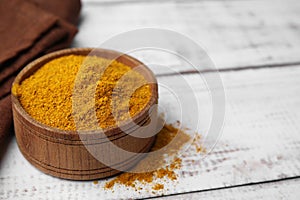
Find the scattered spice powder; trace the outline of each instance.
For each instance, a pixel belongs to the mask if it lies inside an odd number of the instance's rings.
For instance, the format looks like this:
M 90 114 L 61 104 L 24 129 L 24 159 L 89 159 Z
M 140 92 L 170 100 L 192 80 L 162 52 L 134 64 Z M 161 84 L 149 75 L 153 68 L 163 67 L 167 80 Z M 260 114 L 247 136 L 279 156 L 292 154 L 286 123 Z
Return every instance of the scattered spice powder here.
M 193 141 L 192 145 L 194 146 L 197 153 L 203 152 L 204 153 L 206 152 L 205 148 L 201 145 L 201 139 L 202 139 L 201 135 L 196 133 L 196 135 Z
M 160 190 L 164 189 L 164 185 L 162 184 L 157 184 L 151 188 L 154 190 Z
M 93 56 L 68 55 L 55 59 L 47 63 L 19 85 L 14 85 L 12 91 L 19 99 L 23 108 L 34 118 L 44 124 L 64 130 L 76 130 L 74 119 L 78 116 L 85 116 L 81 121 L 90 122 L 93 114 L 92 110 L 96 110 L 97 124 L 89 124 L 85 127 L 79 128 L 94 129 L 98 127 L 105 128 L 111 127 L 130 117 L 132 117 L 143 109 L 150 99 L 151 93 L 150 87 L 146 82 L 143 76 L 129 67 L 119 62 Z M 140 184 L 154 183 L 153 190 L 160 190 L 164 189 L 164 184 L 154 182 L 158 180 L 177 180 L 178 175 L 175 171 L 180 168 L 182 164 L 182 159 L 175 156 L 181 148 L 191 140 L 190 136 L 182 130 L 176 128 L 172 125 L 165 125 L 157 135 L 156 141 L 151 150 L 151 153 L 161 149 L 168 145 L 164 154 L 160 153 L 148 156 L 138 163 L 134 171 L 149 171 L 140 173 L 131 173 L 127 172 L 120 175 L 106 183 L 105 188 L 110 190 L 117 184 L 133 187 L 137 190 L 143 189 Z M 83 90 L 93 92 L 95 95 L 93 101 L 84 99 L 84 96 L 79 96 L 82 100 L 79 114 L 72 111 L 74 92 L 79 95 Z M 118 105 L 115 114 L 111 108 L 114 103 Z M 133 92 L 129 88 L 135 88 L 134 85 L 142 85 Z M 166 166 L 166 158 L 171 159 L 171 164 Z M 197 152 L 204 151 L 200 146 L 196 146 Z M 149 166 L 157 168 L 157 170 L 146 170 Z M 97 85 L 95 90 L 93 82 L 97 80 Z M 128 106 L 128 94 L 132 94 L 129 100 L 129 109 Z M 118 81 L 126 74 L 124 81 Z M 96 75 L 101 74 L 100 81 Z M 98 180 L 93 182 L 98 185 Z M 112 97 L 116 97 L 113 102 Z M 78 83 L 79 87 L 75 87 Z M 177 139 L 173 141 L 176 136 Z
M 163 181 L 167 179 L 172 181 L 177 180 L 178 175 L 175 171 L 180 168 L 182 164 L 182 159 L 175 156 L 181 148 L 191 140 L 190 136 L 182 130 L 176 128 L 172 125 L 169 124 L 164 126 L 161 131 L 157 135 L 157 137 L 153 147 L 152 146 L 151 152 L 156 151 L 168 145 L 165 155 L 160 154 L 156 154 L 153 156 L 148 156 L 139 162 L 133 171 L 145 170 L 148 166 L 152 166 L 155 164 L 160 164 L 155 167 L 160 167 L 156 170 L 147 172 L 139 173 L 126 172 L 122 174 L 111 180 L 105 184 L 105 189 L 111 189 L 117 184 L 119 184 L 134 188 L 138 190 L 144 189 L 140 185 L 150 184 L 154 183 L 159 180 Z M 154 190 L 160 190 L 164 189 L 164 185 L 161 183 L 157 183 L 151 188 Z M 166 162 L 165 157 L 169 158 L 173 158 L 171 164 L 167 166 L 163 166 Z M 171 141 L 176 137 L 178 137 L 175 141 Z
M 151 96 L 150 86 L 142 75 L 130 67 L 123 64 L 115 60 L 109 60 L 94 56 L 68 55 L 51 60 L 26 79 L 19 85 L 14 85 L 12 91 L 19 99 L 24 110 L 38 121 L 44 124 L 64 130 L 74 130 L 78 129 L 87 130 L 99 128 L 109 128 L 133 116 L 141 111 L 149 101 Z M 76 98 L 81 100 L 76 103 L 77 108 L 74 112 L 72 101 Z M 75 120 L 79 120 L 82 127 L 75 126 Z M 94 94 L 94 98 L 87 97 L 83 93 Z M 131 90 L 137 85 L 141 86 L 134 91 Z M 95 115 L 97 116 L 96 122 L 92 122 Z M 112 111 L 112 107 L 116 109 Z
M 99 181 L 93 181 L 93 182 L 95 185 L 99 183 Z

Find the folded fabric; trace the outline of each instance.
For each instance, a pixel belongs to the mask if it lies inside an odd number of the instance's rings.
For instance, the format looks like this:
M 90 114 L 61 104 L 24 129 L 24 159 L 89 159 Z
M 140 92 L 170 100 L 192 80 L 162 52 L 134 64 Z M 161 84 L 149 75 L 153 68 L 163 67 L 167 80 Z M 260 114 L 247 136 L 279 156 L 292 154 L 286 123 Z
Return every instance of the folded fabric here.
M 28 0 L 31 2 L 35 4 L 39 7 L 63 19 L 72 24 L 77 25 L 79 17 L 80 10 L 81 8 L 81 4 L 80 0 L 60 0 L 62 1 L 56 0 Z
M 46 53 L 59 49 L 67 47 L 71 44 L 73 38 L 77 31 L 75 24 L 77 23 L 81 5 L 80 0 L 50 0 L 0 0 L 0 44 L 0 113 L 0 142 L 11 132 L 12 118 L 11 110 L 10 91 L 11 85 L 17 73 L 27 64 L 34 59 Z
M 5 138 L 6 137 L 12 132 L 12 112 L 10 104 L 11 104 L 10 96 L 9 95 L 1 99 L 0 104 L 0 111 L 1 115 L 0 120 L 0 145 Z M 4 116 L 5 116 L 5 118 L 1 117 Z

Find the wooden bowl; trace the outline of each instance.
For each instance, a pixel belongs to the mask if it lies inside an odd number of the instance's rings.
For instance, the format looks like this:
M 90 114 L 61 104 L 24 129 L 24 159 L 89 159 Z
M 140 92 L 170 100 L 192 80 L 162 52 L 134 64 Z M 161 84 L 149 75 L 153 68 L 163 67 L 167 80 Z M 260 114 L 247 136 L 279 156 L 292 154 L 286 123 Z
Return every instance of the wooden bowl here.
M 141 127 L 149 122 L 149 115 L 150 107 L 157 103 L 158 97 L 156 77 L 153 74 L 144 64 L 130 56 L 111 50 L 86 48 L 73 48 L 59 51 L 43 56 L 27 65 L 18 75 L 13 84 L 19 84 L 46 63 L 53 59 L 63 56 L 70 55 L 89 55 L 92 50 L 93 55 L 109 59 L 114 59 L 133 68 L 137 66 L 143 66 L 140 72 L 149 82 L 152 94 L 149 102 L 142 111 L 133 117 L 133 122 L 124 123 L 121 127 L 116 127 L 104 130 L 106 135 L 110 142 L 127 151 L 138 153 L 128 159 L 116 155 L 118 166 L 114 167 L 107 166 L 93 156 L 86 147 L 86 145 L 93 149 L 93 152 L 101 156 L 112 156 L 109 149 L 102 147 L 105 141 L 102 134 L 97 134 L 97 130 L 93 133 L 87 134 L 82 138 L 77 131 L 66 131 L 51 127 L 41 123 L 32 118 L 22 107 L 17 97 L 12 93 L 12 102 L 14 125 L 17 142 L 20 150 L 26 159 L 33 165 L 42 171 L 48 174 L 65 179 L 80 180 L 89 180 L 109 177 L 134 166 L 142 157 L 140 153 L 148 152 L 155 140 L 155 136 L 144 138 L 131 136 L 122 130 L 128 130 L 134 126 L 134 123 L 139 124 Z M 151 112 L 152 117 L 157 117 L 157 112 Z M 146 129 L 146 131 L 154 131 L 151 129 Z

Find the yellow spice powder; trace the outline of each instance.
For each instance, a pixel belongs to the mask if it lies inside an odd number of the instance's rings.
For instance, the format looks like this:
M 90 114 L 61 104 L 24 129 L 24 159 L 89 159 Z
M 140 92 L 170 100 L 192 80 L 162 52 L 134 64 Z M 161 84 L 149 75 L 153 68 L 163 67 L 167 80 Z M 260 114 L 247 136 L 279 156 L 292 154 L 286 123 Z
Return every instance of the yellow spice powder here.
M 150 86 L 141 74 L 133 70 L 128 66 L 114 60 L 109 60 L 94 56 L 69 55 L 57 58 L 47 63 L 19 85 L 14 85 L 12 91 L 19 99 L 22 106 L 28 114 L 41 123 L 64 130 L 89 129 L 94 129 L 98 127 L 105 128 L 112 127 L 121 122 L 133 116 L 139 112 L 146 106 L 150 99 L 151 93 Z M 74 109 L 72 101 L 75 97 L 81 100 L 76 104 L 78 109 Z M 75 123 L 75 118 L 81 122 L 82 127 L 78 127 L 78 123 Z M 94 97 L 88 99 L 85 94 L 94 94 Z M 97 125 L 91 123 L 96 116 Z M 134 91 L 131 90 L 137 85 L 141 86 Z
M 164 181 L 165 179 L 173 181 L 177 179 L 178 175 L 177 176 L 176 170 L 180 168 L 182 163 L 181 158 L 178 158 L 177 155 L 179 151 L 183 146 L 191 141 L 191 137 L 186 133 L 182 130 L 176 128 L 172 125 L 165 125 L 162 129 L 157 135 L 156 141 L 151 149 L 152 152 L 160 149 L 167 146 L 167 149 L 164 154 L 156 154 L 152 157 L 151 155 L 146 157 L 138 163 L 132 171 L 142 171 L 146 170 L 150 165 L 152 170 L 154 164 L 157 169 L 148 172 L 138 173 L 126 172 L 120 175 L 106 183 L 105 186 L 106 189 L 112 189 L 116 184 L 123 185 L 134 188 L 137 190 L 143 189 L 140 184 L 150 184 L 154 183 L 159 180 Z M 160 190 L 164 189 L 164 185 L 161 183 L 157 183 L 151 188 L 154 190 Z M 172 158 L 170 165 L 165 166 L 166 162 L 165 157 Z M 176 140 L 173 139 L 177 136 Z
M 152 189 L 155 190 L 160 190 L 164 189 L 164 185 L 162 184 L 157 184 L 153 186 Z

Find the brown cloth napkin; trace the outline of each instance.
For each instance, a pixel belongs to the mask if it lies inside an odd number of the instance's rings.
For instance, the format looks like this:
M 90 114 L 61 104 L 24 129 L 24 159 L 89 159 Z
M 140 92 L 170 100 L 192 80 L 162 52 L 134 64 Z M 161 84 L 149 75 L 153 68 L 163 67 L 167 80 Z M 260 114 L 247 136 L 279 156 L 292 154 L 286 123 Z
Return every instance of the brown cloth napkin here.
M 67 47 L 71 44 L 73 38 L 77 32 L 76 25 L 78 21 L 81 5 L 80 0 L 0 0 L 0 86 L 0 143 L 11 132 L 12 124 L 12 116 L 10 94 L 11 85 L 18 72 L 27 64 L 34 59 L 46 53 Z

